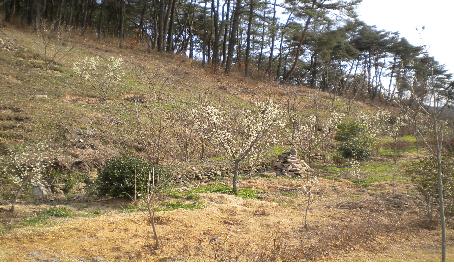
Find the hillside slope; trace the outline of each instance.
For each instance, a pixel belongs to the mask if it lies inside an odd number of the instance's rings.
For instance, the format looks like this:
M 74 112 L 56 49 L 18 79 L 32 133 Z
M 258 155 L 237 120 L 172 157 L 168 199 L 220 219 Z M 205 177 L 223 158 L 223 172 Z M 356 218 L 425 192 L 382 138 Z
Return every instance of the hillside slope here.
M 13 149 L 16 143 L 38 141 L 48 141 L 67 161 L 63 163 L 70 167 L 76 162 L 80 166 L 81 161 L 89 167 L 97 166 L 108 158 L 123 150 L 145 154 L 151 151 L 137 145 L 140 131 L 134 128 L 140 127 L 142 132 L 152 132 L 160 121 L 167 125 L 165 144 L 161 146 L 164 161 L 195 160 L 199 159 L 198 150 L 189 150 L 189 157 L 182 158 L 181 145 L 175 140 L 184 138 L 184 129 L 187 125 L 187 116 L 192 108 L 206 104 L 223 105 L 243 107 L 251 104 L 251 101 L 271 98 L 285 109 L 294 94 L 298 95 L 298 108 L 303 112 L 311 113 L 315 109 L 314 102 L 317 101 L 317 108 L 326 108 L 327 113 L 333 103 L 329 95 L 301 87 L 292 87 L 280 86 L 272 82 L 255 81 L 234 75 L 229 77 L 219 74 L 213 74 L 211 70 L 202 68 L 198 63 L 192 62 L 184 57 L 142 52 L 136 49 L 120 49 L 108 44 L 75 37 L 72 42 L 75 48 L 47 68 L 48 57 L 44 56 L 42 44 L 36 34 L 20 31 L 10 28 L 3 28 L 0 37 L 3 41 L 0 51 L 0 73 L 2 81 L 0 85 L 0 141 Z M 89 84 L 81 82 L 72 69 L 73 63 L 95 55 L 103 58 L 122 57 L 125 63 L 125 77 L 120 86 L 108 92 L 107 102 L 101 100 L 102 92 Z M 342 98 L 337 98 L 334 103 L 341 108 L 346 108 L 347 104 Z M 352 109 L 367 109 L 363 104 L 354 103 Z M 138 124 L 137 117 L 137 110 L 140 115 Z M 140 106 L 134 105 L 135 99 Z
M 143 205 L 121 200 L 79 197 L 77 191 L 62 198 L 40 203 L 21 201 L 14 216 L 6 210 L 8 205 L 0 200 L 0 261 L 165 261 L 169 260 L 188 261 L 310 261 L 433 261 L 438 259 L 438 230 L 424 222 L 424 205 L 415 187 L 403 173 L 407 164 L 424 155 L 414 136 L 406 135 L 397 139 L 400 145 L 397 156 L 390 147 L 392 140 L 381 136 L 371 159 L 360 163 L 361 176 L 352 176 L 349 166 L 336 164 L 331 158 L 312 161 L 313 171 L 320 179 L 308 217 L 309 229 L 304 229 L 304 213 L 306 198 L 303 193 L 305 180 L 266 174 L 243 175 L 239 188 L 245 192 L 237 196 L 231 195 L 227 176 L 214 180 L 193 181 L 167 191 L 160 202 L 157 214 L 157 228 L 162 246 L 157 250 L 152 249 L 150 231 Z M 153 159 L 178 171 L 179 166 L 189 167 L 227 162 L 213 149 L 202 150 L 197 138 L 185 130 L 191 126 L 189 117 L 192 109 L 207 104 L 237 108 L 249 108 L 253 101 L 271 99 L 285 110 L 295 107 L 297 112 L 308 116 L 314 113 L 327 116 L 334 111 L 345 112 L 352 117 L 377 109 L 372 106 L 301 87 L 282 86 L 272 82 L 252 80 L 234 74 L 227 76 L 216 74 L 181 56 L 143 52 L 139 49 L 118 49 L 113 44 L 75 37 L 72 42 L 73 50 L 53 63 L 44 54 L 39 39 L 34 33 L 12 28 L 0 28 L 0 155 L 34 142 L 47 142 L 58 166 L 73 171 L 89 172 L 92 176 L 110 157 L 126 153 Z M 125 74 L 121 84 L 105 93 L 76 76 L 72 63 L 94 56 L 123 58 Z M 451 227 L 448 231 L 448 249 L 453 251 Z M 284 145 L 271 155 L 273 159 L 289 146 Z M 158 136 L 160 143 L 150 141 Z

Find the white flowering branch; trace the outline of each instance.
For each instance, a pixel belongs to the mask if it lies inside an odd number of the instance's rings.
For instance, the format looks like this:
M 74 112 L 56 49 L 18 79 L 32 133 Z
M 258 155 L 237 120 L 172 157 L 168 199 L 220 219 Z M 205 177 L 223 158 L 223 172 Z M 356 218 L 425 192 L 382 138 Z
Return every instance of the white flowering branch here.
M 233 192 L 237 193 L 238 189 L 237 186 L 240 163 L 246 159 L 256 156 L 261 153 L 273 143 L 275 143 L 277 129 L 284 126 L 282 116 L 283 114 L 279 107 L 271 101 L 255 103 L 255 108 L 251 110 L 247 109 L 237 110 L 221 110 L 213 106 L 207 106 L 193 111 L 194 127 L 202 139 L 208 140 L 215 146 L 223 150 L 232 162 L 234 174 L 233 179 Z
M 47 145 L 43 143 L 38 143 L 38 144 L 25 147 L 22 151 L 11 155 L 11 162 L 4 170 L 6 174 L 10 176 L 12 181 L 17 187 L 17 189 L 11 202 L 10 212 L 14 212 L 17 201 L 26 187 L 31 184 L 35 185 L 39 184 L 42 179 L 44 170 L 46 169 L 49 158 L 46 154 L 48 149 L 49 149 Z
M 293 144 L 299 148 L 305 156 L 305 160 L 311 160 L 311 157 L 317 153 L 327 149 L 327 145 L 334 139 L 337 125 L 342 121 L 345 116 L 343 113 L 333 112 L 328 119 L 323 120 L 319 117 L 315 115 L 311 115 L 308 117 L 299 117 L 296 115 L 291 118 L 293 126 L 292 140 Z
M 122 58 L 111 57 L 107 59 L 102 59 L 97 56 L 95 57 L 87 57 L 80 61 L 73 63 L 73 71 L 83 80 L 88 83 L 96 90 L 100 90 L 103 101 L 107 99 L 107 94 L 113 89 L 120 84 L 123 79 L 125 75 Z

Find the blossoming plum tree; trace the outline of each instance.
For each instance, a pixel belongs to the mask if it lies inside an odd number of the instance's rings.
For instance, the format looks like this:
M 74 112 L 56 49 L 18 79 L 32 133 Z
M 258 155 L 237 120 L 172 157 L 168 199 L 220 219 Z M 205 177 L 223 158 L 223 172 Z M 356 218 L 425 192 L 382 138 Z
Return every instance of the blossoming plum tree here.
M 308 117 L 302 117 L 298 115 L 294 115 L 291 119 L 293 126 L 292 143 L 300 149 L 304 155 L 305 160 L 310 161 L 315 154 L 328 149 L 328 146 L 334 138 L 337 125 L 341 122 L 345 115 L 342 113 L 332 112 L 329 118 L 323 119 L 315 115 L 311 115 Z
M 200 137 L 207 139 L 216 147 L 223 151 L 227 156 L 232 164 L 233 168 L 232 188 L 234 193 L 238 194 L 238 179 L 241 161 L 260 155 L 275 141 L 279 128 L 283 128 L 284 124 L 282 117 L 283 114 L 279 107 L 271 101 L 266 102 L 256 102 L 254 109 L 229 109 L 221 110 L 213 106 L 207 106 L 194 110 L 194 126 Z
M 14 212 L 17 201 L 29 184 L 39 184 L 42 179 L 45 170 L 47 166 L 47 161 L 49 160 L 48 153 L 49 147 L 44 143 L 38 143 L 38 144 L 26 146 L 21 151 L 11 154 L 10 161 L 5 166 L 3 170 L 4 175 L 9 177 L 14 186 L 13 197 L 11 201 L 11 206 L 10 211 Z
M 122 58 L 111 57 L 107 59 L 102 59 L 98 56 L 94 57 L 87 57 L 80 61 L 73 63 L 73 71 L 83 80 L 91 84 L 92 87 L 97 90 L 100 90 L 102 99 L 106 101 L 108 93 L 112 91 L 123 79 L 125 75 Z

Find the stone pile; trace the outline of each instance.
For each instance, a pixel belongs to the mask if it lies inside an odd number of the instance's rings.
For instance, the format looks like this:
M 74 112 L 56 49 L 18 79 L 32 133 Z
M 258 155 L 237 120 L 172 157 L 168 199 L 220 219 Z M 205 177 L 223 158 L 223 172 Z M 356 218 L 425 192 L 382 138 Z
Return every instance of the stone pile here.
M 304 176 L 311 168 L 303 161 L 297 158 L 297 152 L 295 148 L 292 148 L 291 150 L 282 154 L 278 157 L 278 161 L 275 162 L 274 167 L 277 173 L 285 176 L 300 177 Z

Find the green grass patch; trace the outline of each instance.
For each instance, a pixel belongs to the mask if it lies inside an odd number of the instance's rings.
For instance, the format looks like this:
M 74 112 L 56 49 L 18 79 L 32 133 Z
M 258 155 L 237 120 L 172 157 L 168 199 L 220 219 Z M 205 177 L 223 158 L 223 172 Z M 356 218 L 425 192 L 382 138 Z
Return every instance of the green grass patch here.
M 409 143 L 415 144 L 417 142 L 417 138 L 413 135 L 405 135 L 401 137 L 400 136 L 399 140 Z
M 324 168 L 324 169 L 327 173 L 332 174 L 340 174 L 344 172 L 348 171 L 349 168 L 345 167 L 340 167 L 333 165 L 329 165 L 325 167 Z
M 187 191 L 183 191 L 172 189 L 165 191 L 164 194 L 169 197 L 176 199 L 193 200 L 199 200 L 200 198 L 200 196 L 192 190 Z
M 229 159 L 225 156 L 216 156 L 209 159 L 215 162 L 221 162 L 226 161 Z
M 0 223 L 0 236 L 4 235 L 6 232 L 6 227 L 4 225 Z
M 124 213 L 131 213 L 135 212 L 144 211 L 148 208 L 147 207 L 145 203 L 136 204 L 130 203 L 132 204 L 127 204 L 127 205 L 122 207 L 121 210 Z
M 384 147 L 380 147 L 378 151 L 378 155 L 381 156 L 388 157 L 392 157 L 399 156 L 401 153 L 401 151 L 394 152 L 393 148 Z
M 373 174 L 381 176 L 386 176 L 391 175 L 395 173 L 396 167 L 396 165 L 392 163 L 388 162 L 374 162 L 376 161 L 372 162 L 363 163 L 360 168 L 363 172 L 365 172 L 369 174 Z
M 334 165 L 316 165 L 318 166 L 314 166 L 314 167 L 322 172 L 323 176 L 323 178 L 333 180 L 338 178 L 346 172 L 348 172 L 349 168 L 347 167 L 342 167 Z
M 415 136 L 411 135 L 406 135 L 397 138 L 396 141 L 391 137 L 387 136 L 383 137 L 379 140 L 378 155 L 381 156 L 391 158 L 395 158 L 403 156 L 406 153 L 413 153 L 417 152 L 417 140 Z
M 361 163 L 360 170 L 361 178 L 357 179 L 349 179 L 354 183 L 359 186 L 363 187 L 367 187 L 375 183 L 387 182 L 395 180 L 401 182 L 406 180 L 402 175 L 400 169 L 401 165 L 395 164 L 391 161 L 370 161 Z M 322 165 L 317 168 L 323 172 L 324 178 L 329 179 L 336 179 L 340 177 L 348 177 L 351 169 L 350 167 L 340 167 L 333 165 Z
M 54 208 L 47 209 L 47 210 L 42 213 L 50 217 L 64 218 L 67 217 L 71 217 L 73 214 L 72 210 L 69 209 L 65 207 L 52 207 Z
M 231 187 L 230 186 L 223 183 L 212 183 L 214 184 L 210 184 L 198 187 L 190 191 L 190 193 L 194 194 L 203 193 L 214 193 L 229 194 L 233 195 L 233 192 Z M 239 188 L 237 196 L 242 198 L 245 199 L 257 199 L 259 196 L 260 191 L 256 189 L 248 188 Z
M 178 209 L 186 209 L 188 210 L 199 209 L 203 208 L 203 204 L 200 202 L 196 201 L 192 202 L 174 201 L 169 201 L 171 202 L 166 202 L 161 205 L 158 209 L 160 211 L 170 211 Z
M 228 194 L 232 193 L 231 187 L 223 183 L 212 183 L 214 184 L 203 185 L 205 186 L 200 186 L 190 191 L 193 193 L 219 193 Z
M 73 211 L 65 207 L 52 207 L 36 214 L 35 216 L 27 218 L 23 221 L 23 225 L 30 226 L 34 226 L 46 224 L 51 218 L 68 218 L 73 216 L 74 215 Z
M 373 162 L 363 163 L 360 167 L 362 178 L 358 179 L 351 179 L 352 183 L 362 187 L 367 187 L 375 183 L 397 181 L 401 182 L 405 180 L 400 171 L 399 165 L 395 164 L 391 162 L 377 162 Z
M 287 148 L 286 147 L 277 145 L 278 146 L 274 146 L 270 151 L 268 155 L 275 157 L 276 157 L 280 155 L 287 151 Z
M 259 192 L 255 189 L 249 188 L 240 188 L 237 196 L 242 198 L 245 199 L 258 199 Z
M 185 191 L 175 190 L 173 189 L 165 191 L 165 195 L 171 198 L 179 200 L 185 200 L 196 201 L 196 202 L 200 200 L 200 195 L 198 194 L 205 193 L 210 193 L 233 194 L 232 188 L 228 185 L 223 183 L 213 183 L 194 188 L 190 190 Z M 237 196 L 246 199 L 257 199 L 261 192 L 260 190 L 244 187 L 246 188 L 240 188 L 238 192 Z
M 102 214 L 102 211 L 99 209 L 92 209 L 94 210 L 85 211 L 78 214 L 77 215 L 77 216 L 93 218 L 94 217 L 96 217 Z

